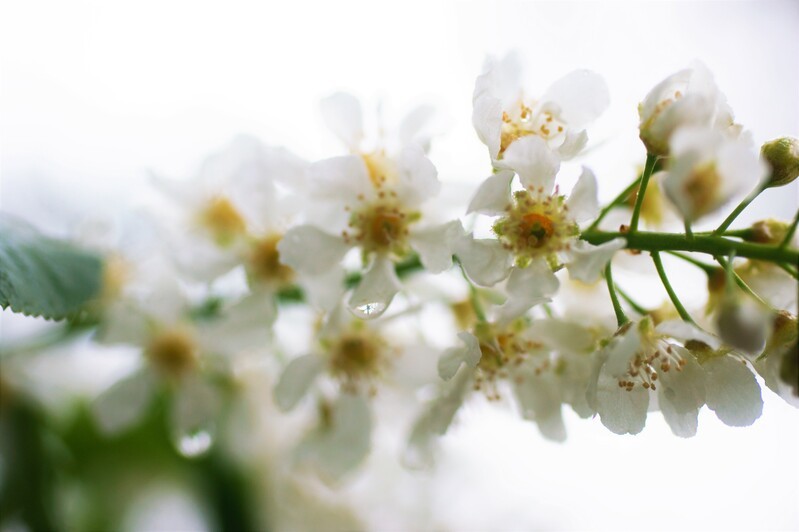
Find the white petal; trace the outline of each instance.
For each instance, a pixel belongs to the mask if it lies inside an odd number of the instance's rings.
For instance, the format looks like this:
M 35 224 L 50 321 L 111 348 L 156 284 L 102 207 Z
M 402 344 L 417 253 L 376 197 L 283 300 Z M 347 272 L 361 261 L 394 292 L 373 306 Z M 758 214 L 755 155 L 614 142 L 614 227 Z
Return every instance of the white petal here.
M 197 323 L 197 337 L 203 352 L 232 356 L 247 350 L 266 347 L 270 339 L 270 328 L 277 315 L 277 311 L 272 293 L 257 292 L 248 296 L 225 310 L 221 316 L 211 321 L 201 321 Z
M 379 255 L 373 259 L 371 267 L 363 276 L 359 284 L 355 289 L 348 302 L 349 309 L 360 318 L 376 318 L 386 310 L 395 295 L 400 289 L 401 285 L 395 271 L 393 262 L 386 257 Z
M 584 326 L 578 323 L 553 318 L 536 320 L 529 326 L 528 331 L 532 337 L 555 350 L 571 354 L 585 355 L 591 350 L 595 343 L 593 334 Z
M 437 171 L 435 167 L 419 145 L 411 144 L 403 149 L 398 161 L 400 179 L 396 189 L 399 200 L 408 205 L 417 205 L 437 195 L 440 189 L 441 185 L 437 177 Z
M 274 395 L 277 406 L 283 411 L 289 411 L 303 398 L 314 381 L 324 368 L 324 361 L 316 355 L 305 355 L 293 359 L 285 368 L 274 390 Z
M 597 410 L 604 426 L 616 434 L 638 434 L 644 428 L 649 404 L 649 392 L 640 386 L 636 386 L 631 390 L 619 387 L 617 379 L 602 371 L 599 376 L 596 399 L 597 403 Z
M 671 346 L 686 362 L 681 371 L 671 370 L 667 372 L 662 371 L 658 372 L 659 378 L 657 383 L 658 403 L 665 419 L 674 434 L 681 437 L 690 437 L 696 434 L 698 412 L 705 401 L 705 378 L 704 371 L 688 351 L 676 345 Z
M 105 309 L 103 320 L 98 331 L 98 341 L 105 344 L 126 344 L 142 346 L 148 341 L 150 333 L 149 317 L 141 309 L 125 300 L 118 300 Z
M 739 139 L 725 141 L 719 148 L 717 156 L 717 166 L 719 174 L 724 178 L 725 200 L 743 190 L 748 191 L 758 186 L 767 175 L 768 171 L 766 164 L 759 157 L 747 140 Z
M 500 60 L 493 58 L 487 58 L 483 74 L 477 77 L 473 93 L 473 110 L 472 121 L 479 138 L 488 147 L 492 160 L 497 159 L 500 147 L 503 108 L 510 106 L 521 97 L 521 61 L 519 55 L 515 53 L 510 53 Z
M 330 158 L 315 162 L 309 166 L 308 170 L 310 193 L 314 196 L 324 200 L 340 202 L 346 205 L 354 203 L 359 196 L 368 197 L 373 193 L 374 188 L 370 180 L 368 170 L 362 157 L 357 155 L 342 156 Z
M 675 90 L 681 90 L 683 93 L 693 72 L 689 69 L 684 69 L 669 76 L 655 86 L 645 97 L 639 108 L 642 123 L 647 121 L 655 112 L 659 104 L 664 100 L 672 98 Z
M 719 338 L 699 328 L 680 319 L 663 321 L 657 325 L 656 329 L 658 333 L 663 334 L 684 342 L 691 340 L 698 340 L 708 345 L 713 349 L 718 349 L 722 346 Z
M 435 108 L 430 105 L 420 105 L 409 112 L 402 121 L 399 127 L 399 137 L 402 145 L 407 145 L 414 142 L 425 148 L 429 142 L 428 135 L 425 134 L 425 129 L 429 124 L 435 113 Z
M 595 218 L 598 214 L 599 210 L 597 191 L 597 183 L 596 178 L 591 170 L 584 166 L 582 172 L 577 182 L 565 203 L 573 220 L 579 223 Z
M 572 245 L 571 250 L 568 252 L 570 256 L 567 266 L 568 271 L 571 278 L 590 284 L 596 282 L 600 277 L 606 265 L 617 251 L 623 249 L 626 244 L 626 240 L 620 237 L 604 243 L 598 246 L 594 246 L 586 242 L 577 239 Z
M 513 172 L 509 170 L 502 170 L 487 178 L 480 186 L 471 201 L 467 210 L 467 214 L 475 212 L 492 216 L 503 214 L 507 206 L 511 204 L 510 188 L 510 184 L 514 176 Z
M 583 130 L 576 132 L 570 129 L 566 131 L 564 141 L 558 148 L 558 153 L 563 160 L 568 160 L 573 158 L 579 154 L 585 147 L 588 141 L 587 131 Z
M 362 396 L 344 393 L 330 408 L 331 415 L 329 425 L 319 427 L 308 435 L 302 442 L 297 450 L 297 459 L 302 462 L 308 462 L 317 468 L 322 475 L 332 480 L 337 480 L 360 464 L 370 451 L 371 417 L 368 404 Z
M 702 367 L 707 372 L 706 385 L 706 398 L 708 407 L 713 410 L 721 421 L 730 426 L 749 426 L 761 415 L 763 404 L 760 388 L 753 373 L 749 369 L 741 360 L 731 356 L 720 356 L 707 361 Z
M 363 121 L 361 105 L 357 98 L 350 94 L 339 92 L 322 99 L 320 106 L 322 117 L 329 129 L 350 149 L 357 150 L 364 135 L 363 130 Z
M 487 94 L 483 94 L 478 97 L 476 96 L 473 103 L 473 111 L 472 122 L 479 139 L 488 147 L 492 160 L 497 158 L 501 143 L 502 111 L 502 105 L 499 99 Z
M 438 372 L 440 377 L 445 380 L 449 380 L 456 374 L 462 363 L 471 368 L 475 368 L 479 362 L 482 354 L 480 348 L 477 338 L 467 332 L 460 332 L 457 337 L 464 343 L 464 347 L 454 348 L 449 349 L 443 353 L 438 362 Z
M 345 290 L 345 279 L 346 273 L 343 267 L 335 264 L 329 271 L 316 275 L 303 275 L 298 279 L 298 283 L 302 286 L 309 303 L 318 309 L 329 312 L 341 303 Z
M 579 128 L 595 120 L 608 108 L 610 101 L 609 90 L 603 77 L 596 73 L 588 70 L 578 70 L 568 74 L 553 83 L 542 98 L 542 102 L 557 104 L 560 110 L 559 117 L 570 126 Z
M 186 375 L 181 381 L 172 400 L 171 416 L 172 428 L 176 434 L 181 435 L 191 434 L 198 431 L 207 431 L 213 429 L 214 421 L 221 408 L 221 402 L 218 391 L 200 375 Z
M 637 324 L 632 324 L 621 336 L 614 338 L 612 343 L 607 351 L 607 361 L 602 371 L 615 379 L 624 374 L 628 370 L 629 362 L 633 356 L 641 347 L 641 339 Z
M 105 434 L 110 435 L 117 434 L 132 426 L 142 418 L 156 391 L 156 382 L 152 373 L 148 369 L 143 369 L 117 382 L 97 397 L 92 404 L 92 412 L 100 430 Z
M 414 424 L 403 459 L 406 465 L 417 468 L 431 465 L 433 457 L 433 446 L 436 437 L 446 433 L 470 388 L 473 373 L 464 371 L 458 374 L 455 378 L 443 384 L 444 391 L 428 405 Z
M 514 170 L 519 176 L 523 186 L 537 190 L 541 189 L 545 195 L 550 195 L 554 186 L 555 177 L 560 167 L 560 161 L 558 157 L 548 146 L 545 140 L 535 135 L 527 135 L 511 143 L 504 153 L 502 159 L 497 165 Z
M 508 299 L 498 310 L 498 320 L 503 321 L 511 320 L 521 315 L 535 305 L 549 301 L 556 294 L 560 284 L 546 260 L 535 260 L 526 268 L 514 268 L 507 282 L 506 291 L 509 295 Z
M 482 286 L 492 286 L 509 275 L 511 267 L 512 256 L 498 241 L 491 239 L 484 239 L 476 240 L 469 235 L 459 240 L 455 247 L 456 253 L 468 277 L 475 283 Z
M 426 270 L 431 273 L 438 273 L 448 270 L 452 265 L 452 256 L 458 240 L 463 237 L 463 228 L 460 221 L 456 220 L 441 225 L 414 232 L 410 237 L 410 245 L 419 255 L 421 261 Z
M 281 262 L 300 272 L 313 275 L 317 275 L 327 271 L 340 262 L 350 247 L 341 238 L 328 234 L 318 228 L 308 225 L 302 225 L 291 228 L 280 241 L 277 247 Z
M 537 423 L 542 434 L 547 438 L 553 441 L 563 442 L 566 438 L 566 432 L 562 417 L 561 402 L 557 383 L 546 379 L 528 376 L 520 381 L 514 380 L 513 388 L 517 399 L 522 409 L 522 416 Z

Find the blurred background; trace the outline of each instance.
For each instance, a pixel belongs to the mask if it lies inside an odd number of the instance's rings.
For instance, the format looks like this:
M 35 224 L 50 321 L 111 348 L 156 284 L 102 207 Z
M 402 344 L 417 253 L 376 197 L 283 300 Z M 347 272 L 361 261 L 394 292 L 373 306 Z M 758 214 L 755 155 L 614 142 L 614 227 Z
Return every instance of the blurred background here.
M 794 1 L 662 2 L 382 2 L 22 1 L 2 0 L 0 7 L 0 208 L 54 235 L 68 235 L 89 215 L 111 219 L 148 203 L 149 169 L 174 177 L 189 176 L 204 156 L 245 132 L 311 159 L 340 154 L 343 149 L 321 123 L 317 100 L 340 88 L 354 93 L 374 109 L 380 101 L 390 117 L 424 101 L 439 106 L 441 134 L 429 154 L 461 205 L 490 170 L 485 151 L 471 128 L 471 90 L 485 56 L 518 48 L 527 62 L 527 85 L 535 94 L 575 67 L 601 72 L 610 87 L 611 107 L 590 131 L 592 150 L 581 160 L 597 173 L 602 198 L 610 199 L 632 178 L 645 155 L 637 137 L 637 104 L 659 80 L 697 59 L 709 66 L 742 125 L 751 130 L 757 144 L 782 135 L 799 136 L 798 3 Z M 613 436 L 596 421 L 567 416 L 568 442 L 549 443 L 511 410 L 475 402 L 443 442 L 442 460 L 433 472 L 413 473 L 403 470 L 391 445 L 370 457 L 364 472 L 332 493 L 296 494 L 284 500 L 269 492 L 281 468 L 265 459 L 238 469 L 225 467 L 226 457 L 212 454 L 197 461 L 175 461 L 166 447 L 152 450 L 147 459 L 171 464 L 147 481 L 122 483 L 131 488 L 118 496 L 125 529 L 247 528 L 288 503 L 302 513 L 305 496 L 328 503 L 315 528 L 345 526 L 350 508 L 368 528 L 386 530 L 429 529 L 477 530 L 606 529 L 799 530 L 799 414 L 764 387 L 765 412 L 752 428 L 729 429 L 704 409 L 696 438 L 676 439 L 659 416 L 650 416 L 644 433 L 634 437 Z M 140 442 L 134 435 L 115 446 L 100 443 L 81 413 L 64 414 L 63 398 L 76 391 L 90 398 L 120 374 L 113 353 L 49 353 L 32 369 L 42 381 L 48 414 L 69 421 L 79 453 L 56 465 L 24 463 L 24 457 L 3 457 L 0 481 L 14 468 L 31 467 L 30 490 L 52 486 L 61 470 L 102 469 L 104 460 L 141 454 L 142 443 L 155 441 L 143 426 Z M 790 218 L 798 204 L 797 184 L 764 193 L 740 218 L 740 225 L 768 216 Z M 82 516 L 97 501 L 90 494 L 121 485 L 91 470 L 77 474 L 86 489 L 61 490 L 57 504 Z M 0 321 L 3 340 L 24 336 L 38 324 L 3 311 Z M 268 445 L 268 422 L 251 438 L 250 445 Z M 20 523 L 11 519 L 0 526 L 13 531 Z M 92 357 L 92 374 L 84 372 L 86 357 Z M 30 440 L 49 446 L 47 435 Z M 82 522 L 87 529 L 103 520 Z

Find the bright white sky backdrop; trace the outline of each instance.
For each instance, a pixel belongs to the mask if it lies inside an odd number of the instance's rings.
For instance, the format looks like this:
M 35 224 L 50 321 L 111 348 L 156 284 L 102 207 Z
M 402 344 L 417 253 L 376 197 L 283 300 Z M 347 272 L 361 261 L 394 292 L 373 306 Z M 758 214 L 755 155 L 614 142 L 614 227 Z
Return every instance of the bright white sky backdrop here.
M 529 86 L 538 91 L 574 68 L 587 67 L 604 74 L 610 88 L 612 107 L 591 131 L 592 142 L 607 142 L 584 160 L 596 170 L 603 198 L 612 197 L 645 156 L 637 139 L 637 103 L 656 82 L 698 58 L 710 67 L 742 124 L 751 129 L 758 143 L 784 134 L 799 136 L 799 3 L 794 1 L 720 2 L 327 2 L 73 1 L 3 0 L 0 4 L 0 209 L 24 216 L 46 230 L 64 234 L 85 213 L 111 215 L 137 201 L 149 167 L 174 176 L 187 175 L 203 156 L 244 131 L 313 159 L 340 153 L 341 147 L 322 127 L 315 103 L 337 88 L 351 90 L 371 105 L 382 98 L 388 109 L 401 111 L 418 102 L 438 103 L 446 113 L 445 134 L 430 153 L 445 182 L 462 182 L 467 191 L 487 175 L 487 156 L 470 126 L 472 86 L 485 55 L 518 48 L 527 58 Z M 446 441 L 441 483 L 434 484 L 434 523 L 465 530 L 550 529 L 799 529 L 799 414 L 765 390 L 766 402 L 763 417 L 750 429 L 729 429 L 704 411 L 697 437 L 684 441 L 673 437 L 659 416 L 650 416 L 646 431 L 637 437 L 617 437 L 594 421 L 567 420 L 570 440 L 561 446 L 543 441 L 534 427 L 499 409 L 475 407 Z M 798 203 L 797 184 L 764 194 L 741 219 L 791 215 Z M 373 514 L 390 516 L 393 501 L 370 497 Z

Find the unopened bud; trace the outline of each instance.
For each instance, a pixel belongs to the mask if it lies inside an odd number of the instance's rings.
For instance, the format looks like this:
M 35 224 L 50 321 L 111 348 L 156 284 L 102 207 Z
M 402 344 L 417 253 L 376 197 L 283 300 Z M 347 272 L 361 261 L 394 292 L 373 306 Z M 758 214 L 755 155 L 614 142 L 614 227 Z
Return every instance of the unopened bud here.
M 769 219 L 756 222 L 752 225 L 749 233 L 744 236 L 744 240 L 752 242 L 771 245 L 781 243 L 785 237 L 789 228 L 788 224 L 779 220 Z
M 778 375 L 779 379 L 789 387 L 793 395 L 799 397 L 799 324 L 796 316 L 792 315 L 786 311 L 780 311 L 775 315 L 772 325 L 772 334 L 763 354 L 768 357 L 777 359 L 779 368 Z
M 765 187 L 777 187 L 787 185 L 796 179 L 799 175 L 799 139 L 788 137 L 783 137 L 765 143 L 761 148 L 761 156 L 770 165 L 772 172 Z

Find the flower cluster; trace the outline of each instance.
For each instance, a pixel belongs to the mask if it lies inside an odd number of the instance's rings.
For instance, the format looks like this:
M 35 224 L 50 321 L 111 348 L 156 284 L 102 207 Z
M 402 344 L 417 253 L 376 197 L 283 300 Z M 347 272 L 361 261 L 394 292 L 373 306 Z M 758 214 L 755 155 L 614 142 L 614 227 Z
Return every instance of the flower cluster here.
M 659 411 L 675 435 L 688 438 L 697 432 L 699 410 L 706 406 L 726 425 L 747 426 L 759 418 L 763 403 L 757 373 L 774 392 L 797 406 L 796 224 L 766 219 L 749 228 L 729 230 L 736 217 L 761 191 L 793 182 L 797 173 L 796 139 L 779 139 L 756 151 L 752 135 L 739 125 L 708 69 L 699 63 L 657 84 L 640 104 L 640 137 L 648 155 L 642 174 L 612 201 L 601 207 L 598 188 L 608 179 L 570 161 L 585 156 L 589 127 L 609 107 L 609 91 L 600 75 L 583 69 L 565 75 L 537 97 L 525 89 L 519 56 L 488 60 L 473 92 L 473 126 L 488 152 L 485 175 L 464 210 L 446 204 L 434 159 L 428 106 L 413 110 L 398 126 L 368 133 L 360 101 L 349 94 L 337 93 L 322 101 L 322 118 L 343 144 L 343 153 L 313 162 L 245 136 L 204 161 L 193 180 L 153 179 L 167 207 L 147 222 L 155 228 L 145 253 L 121 246 L 107 250 L 104 293 L 90 308 L 98 320 L 98 343 L 131 345 L 138 355 L 136 369 L 97 397 L 93 410 L 100 428 L 114 434 L 134 426 L 153 399 L 166 394 L 176 443 L 186 455 L 207 451 L 245 371 L 263 371 L 277 409 L 302 427 L 292 444 L 293 463 L 334 481 L 360 465 L 370 451 L 372 427 L 410 409 L 406 462 L 424 465 L 434 456 L 436 439 L 457 419 L 460 406 L 476 397 L 513 405 L 549 439 L 565 440 L 564 404 L 585 419 L 595 416 L 614 434 L 639 434 L 651 412 Z M 707 305 L 683 305 L 660 256 L 707 273 Z M 667 201 L 686 233 L 645 232 L 637 227 L 655 202 Z M 693 232 L 692 226 L 749 193 L 714 231 Z M 669 299 L 657 310 L 638 302 L 661 283 Z M 624 212 L 620 230 L 606 231 L 602 223 Z M 644 253 L 650 254 L 654 269 L 642 275 Z M 632 265 L 638 285 L 624 275 Z M 583 295 L 601 291 L 600 301 Z M 580 176 L 568 187 L 570 171 Z

